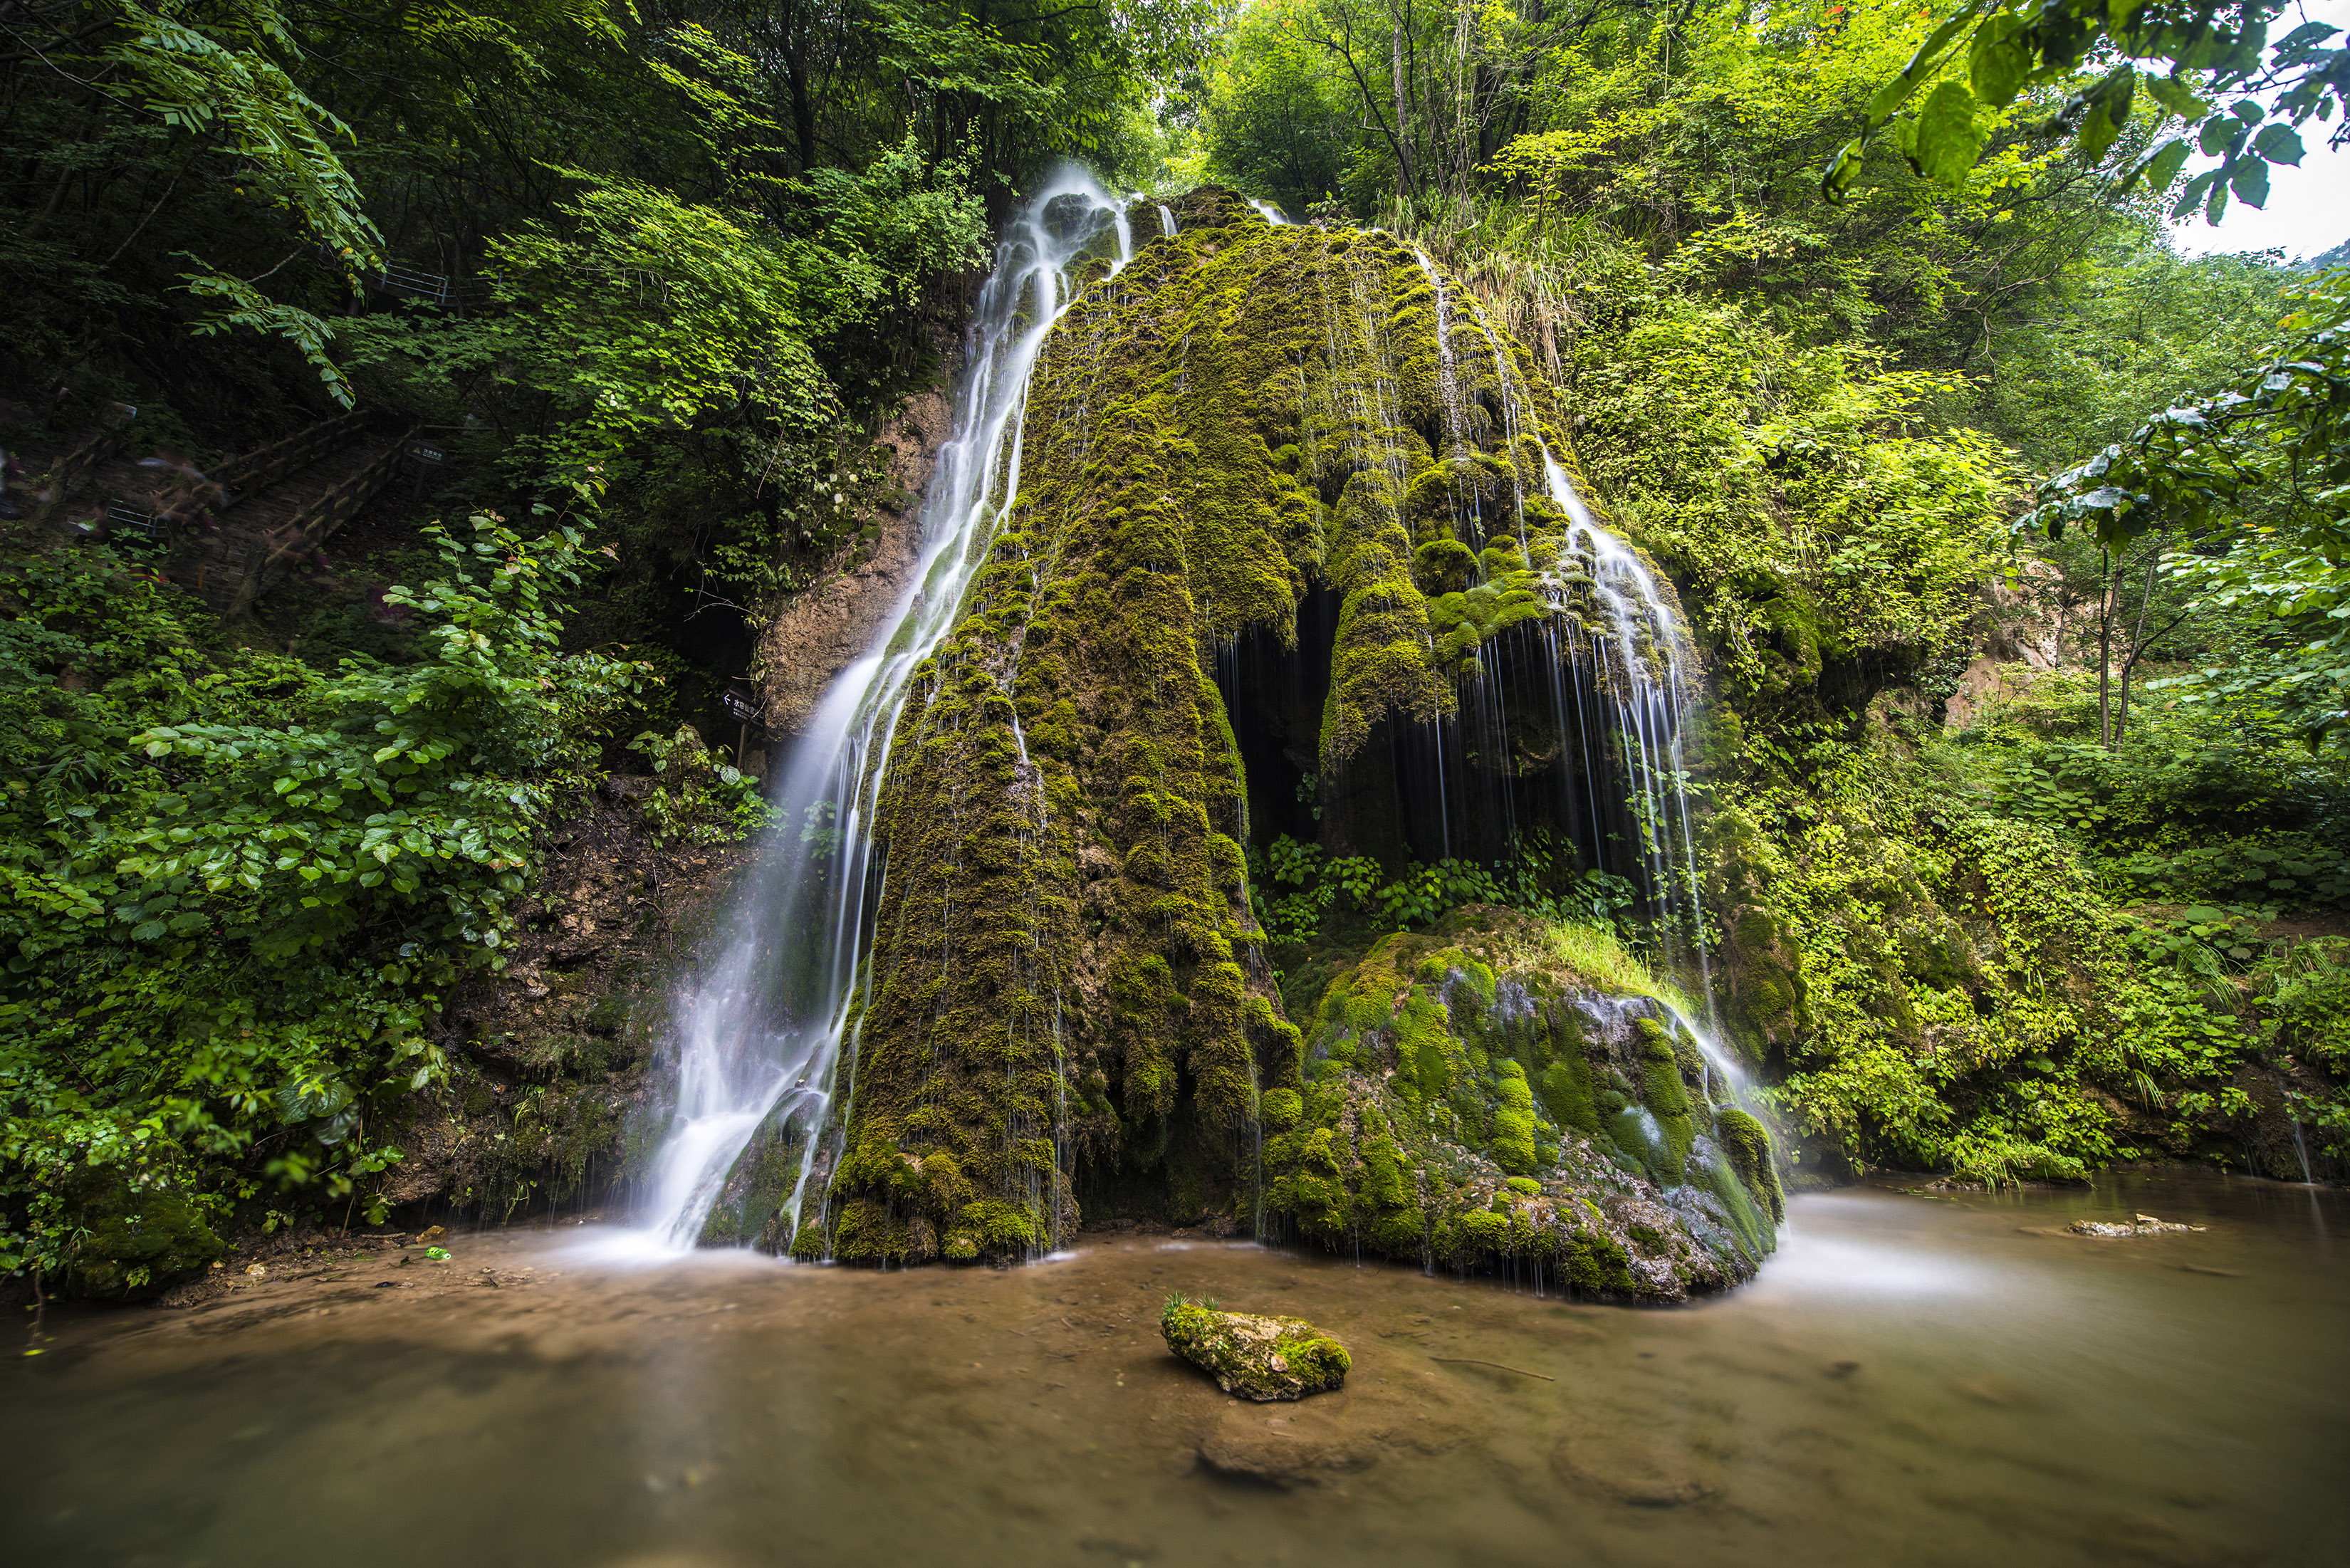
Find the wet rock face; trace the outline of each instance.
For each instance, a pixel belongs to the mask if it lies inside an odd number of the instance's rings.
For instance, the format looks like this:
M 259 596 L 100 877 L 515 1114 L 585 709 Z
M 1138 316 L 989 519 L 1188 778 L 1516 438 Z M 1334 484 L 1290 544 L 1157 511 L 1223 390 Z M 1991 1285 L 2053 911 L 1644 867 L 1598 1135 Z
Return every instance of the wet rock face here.
M 825 566 L 816 585 L 788 600 L 765 628 L 759 640 L 758 665 L 764 674 L 766 724 L 772 735 L 785 740 L 799 735 L 834 679 L 871 647 L 911 581 L 921 550 L 919 497 L 927 484 L 940 449 L 952 436 L 952 409 L 944 395 L 931 390 L 915 396 L 879 431 L 875 446 L 888 462 L 893 498 L 878 508 L 837 558 Z
M 371 1114 L 369 1133 L 402 1148 L 405 1157 L 380 1176 L 375 1191 L 396 1207 L 438 1200 L 492 1214 L 592 1192 L 637 1172 L 666 1118 L 648 1082 L 678 953 L 699 940 L 746 846 L 661 838 L 647 805 L 659 780 L 616 776 L 601 790 L 577 797 L 550 826 L 540 876 L 520 904 L 504 970 L 475 977 L 452 996 L 432 1032 L 452 1062 L 448 1080 Z
M 848 1262 L 893 1263 L 1033 1252 L 1082 1222 L 1116 1215 L 1198 1224 L 1253 1219 L 1260 1099 L 1301 1092 L 1298 1029 L 1285 1017 L 1248 893 L 1249 787 L 1233 720 L 1213 673 L 1217 649 L 1248 638 L 1328 660 L 1297 749 L 1335 777 L 1393 725 L 1430 725 L 1458 711 L 1457 686 L 1513 627 L 1571 633 L 1605 618 L 1585 539 L 1549 483 L 1574 465 L 1551 400 L 1517 348 L 1484 327 L 1409 248 L 1379 234 L 1270 225 L 1232 192 L 1205 189 L 1174 202 L 1172 236 L 1148 202 L 1125 217 L 1063 200 L 1047 224 L 1097 223 L 1099 244 L 1036 362 L 993 532 L 951 632 L 915 668 L 871 792 L 874 842 L 886 857 L 839 1159 L 806 1247 Z M 1330 617 L 1301 630 L 1301 606 L 1326 601 Z M 1113 276 L 1113 254 L 1129 231 L 1137 248 Z
M 1732 1103 L 1724 1070 L 1708 1059 L 1689 1027 L 1655 996 L 1622 993 L 1638 968 L 1607 939 L 1583 931 L 1562 946 L 1562 929 L 1510 911 L 1473 907 L 1454 912 L 1429 934 L 1391 936 L 1329 984 L 1307 1032 L 1301 1090 L 1264 1096 L 1266 1206 L 1317 1242 L 1409 1262 L 1466 1268 L 1497 1265 L 1563 1282 L 1582 1294 L 1618 1300 L 1676 1301 L 1751 1279 L 1773 1244 L 1784 1209 L 1769 1130 Z
M 1341 1387 L 1352 1360 L 1344 1346 L 1304 1320 L 1227 1312 L 1177 1297 L 1169 1301 L 1161 1320 L 1162 1334 L 1172 1352 L 1207 1371 L 1226 1393 L 1258 1402 L 1297 1399 Z M 1211 1453 L 1211 1463 L 1249 1474 L 1278 1465 L 1268 1448 L 1235 1440 L 1222 1460 Z

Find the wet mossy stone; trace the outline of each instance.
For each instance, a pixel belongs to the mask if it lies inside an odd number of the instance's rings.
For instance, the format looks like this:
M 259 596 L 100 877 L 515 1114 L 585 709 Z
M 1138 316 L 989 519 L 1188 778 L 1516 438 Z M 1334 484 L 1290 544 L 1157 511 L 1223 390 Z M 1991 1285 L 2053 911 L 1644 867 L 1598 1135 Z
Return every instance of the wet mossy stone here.
M 1679 1301 L 1749 1280 L 1773 1248 L 1784 1210 L 1768 1132 L 1750 1116 L 1711 1100 L 1713 1074 L 1667 1004 L 1636 989 L 1605 990 L 1583 971 L 1554 958 L 1555 931 L 1524 913 L 1477 907 L 1448 916 L 1430 932 L 1391 935 L 1328 982 L 1305 1040 L 1305 1083 L 1263 1146 L 1263 1206 L 1310 1243 L 1426 1266 L 1543 1272 L 1583 1293 L 1614 1299 Z M 1653 985 L 1625 959 L 1617 970 L 1630 986 Z
M 1561 409 L 1523 348 L 1488 330 L 1464 290 L 1440 329 L 1424 262 L 1392 236 L 1266 223 L 1236 192 L 1207 187 L 1169 202 L 1178 223 L 1108 276 L 1108 223 L 1076 201 L 1054 208 L 1047 223 L 1086 223 L 1093 260 L 1037 353 L 1018 431 L 1018 490 L 948 632 L 911 670 L 871 797 L 875 847 L 887 857 L 839 1131 L 843 1153 L 809 1209 L 834 1259 L 867 1265 L 1022 1254 L 1080 1226 L 1079 1189 L 1110 1210 L 1249 1212 L 1263 1137 L 1269 1215 L 1298 1214 L 1310 1235 L 1423 1262 L 1440 1217 L 1491 1194 L 1484 1169 L 1455 1178 L 1432 1139 L 1468 1139 L 1500 1175 L 1536 1174 L 1558 1161 L 1577 1085 L 1511 1035 L 1498 1055 L 1524 1058 L 1516 1079 L 1496 1083 L 1492 963 L 1462 955 L 1346 982 L 1356 1013 L 1310 1054 L 1264 958 L 1246 874 L 1249 783 L 1213 651 L 1252 639 L 1329 662 L 1318 722 L 1302 695 L 1292 740 L 1334 778 L 1390 727 L 1450 716 L 1482 649 L 1513 626 L 1553 618 L 1565 634 L 1590 609 L 1590 548 L 1548 492 L 1551 465 L 1575 470 Z M 1336 1083 L 1357 1096 L 1395 1071 L 1395 1151 L 1317 1087 Z M 918 1179 L 938 1155 L 952 1157 L 959 1185 Z M 1452 1032 L 1451 1011 L 1480 1019 L 1474 1039 Z
M 1171 1351 L 1209 1373 L 1227 1394 L 1260 1402 L 1293 1400 L 1339 1388 L 1351 1366 L 1351 1357 L 1343 1345 L 1305 1320 L 1229 1312 L 1178 1296 L 1169 1300 L 1162 1316 L 1161 1331 Z
M 85 1229 L 73 1251 L 68 1277 L 74 1294 L 99 1300 L 132 1300 L 152 1295 L 208 1268 L 225 1250 L 194 1203 L 183 1195 L 153 1189 L 140 1190 L 113 1174 L 91 1174 L 77 1183 L 70 1196 L 74 1216 Z

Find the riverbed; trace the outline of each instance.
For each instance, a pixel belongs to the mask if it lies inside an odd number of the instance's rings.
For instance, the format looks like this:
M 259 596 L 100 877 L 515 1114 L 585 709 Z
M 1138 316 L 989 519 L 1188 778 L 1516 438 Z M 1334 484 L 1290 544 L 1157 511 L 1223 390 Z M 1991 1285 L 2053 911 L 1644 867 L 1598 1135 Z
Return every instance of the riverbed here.
M 2121 1175 L 2087 1190 L 1929 1194 L 1872 1186 L 1795 1199 L 1781 1250 L 1751 1287 L 1680 1310 L 1638 1310 L 1565 1300 L 1530 1280 L 1461 1279 L 1300 1251 L 1153 1235 L 1100 1236 L 1030 1267 L 876 1272 L 792 1266 L 741 1252 L 650 1262 L 574 1223 L 453 1235 L 445 1263 L 406 1252 L 289 1270 L 193 1308 L 51 1311 L 36 1356 L 9 1356 L 0 1476 L 12 1561 L 57 1565 L 576 1564 L 589 1568 L 746 1568 L 764 1564 L 2337 1564 L 2350 1533 L 2350 1204 L 2343 1194 L 2230 1179 Z M 1241 1406 L 1165 1350 L 1155 1326 L 1163 1298 L 1172 1292 L 1311 1319 L 1349 1345 L 1355 1366 L 1344 1391 L 1295 1405 Z M 2063 1227 L 2147 1212 L 2203 1231 L 2094 1241 Z

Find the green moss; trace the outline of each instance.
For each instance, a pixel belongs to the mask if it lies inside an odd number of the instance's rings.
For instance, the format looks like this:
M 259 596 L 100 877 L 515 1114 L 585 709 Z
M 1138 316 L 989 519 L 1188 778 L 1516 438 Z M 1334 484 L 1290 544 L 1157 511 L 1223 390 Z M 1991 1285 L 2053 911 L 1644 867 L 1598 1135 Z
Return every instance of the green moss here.
M 1341 1343 L 1303 1320 L 1220 1311 L 1211 1303 L 1198 1303 L 1172 1295 L 1162 1311 L 1161 1334 L 1171 1351 L 1210 1373 L 1226 1393 L 1262 1402 L 1297 1399 L 1340 1387 L 1351 1366 L 1351 1356 Z
M 225 1250 L 195 1203 L 185 1194 L 154 1188 L 138 1189 L 111 1170 L 91 1170 L 80 1177 L 68 1194 L 69 1213 L 83 1231 L 71 1251 L 67 1280 L 75 1294 L 103 1300 L 128 1300 L 151 1295 L 207 1269 Z
M 1542 1072 L 1540 1078 L 1540 1098 L 1556 1124 L 1595 1136 L 1601 1130 L 1601 1118 L 1595 1098 L 1590 1065 L 1585 1058 L 1578 1044 L 1570 1053 L 1564 1053 Z
M 1757 1204 L 1766 1209 L 1774 1222 L 1784 1220 L 1784 1193 L 1773 1156 L 1772 1139 L 1765 1127 L 1749 1113 L 1732 1107 L 1717 1113 L 1716 1135 L 1738 1179 Z
M 1210 666 L 1214 649 L 1248 636 L 1294 649 L 1307 594 L 1338 596 L 1331 680 L 1318 732 L 1294 741 L 1340 768 L 1384 725 L 1441 716 L 1487 640 L 1538 617 L 1589 614 L 1589 577 L 1546 491 L 1537 441 L 1507 441 L 1483 413 L 1506 389 L 1464 291 L 1451 346 L 1469 429 L 1443 430 L 1431 291 L 1416 257 L 1387 236 L 1265 224 L 1228 192 L 1184 197 L 1181 232 L 1082 286 L 1036 360 L 1019 456 L 1020 494 L 948 636 L 915 672 L 875 794 L 876 836 L 888 852 L 838 1160 L 822 1205 L 837 1257 L 877 1263 L 1045 1247 L 1078 1222 L 1071 1158 L 1126 1193 L 1149 1188 L 1191 1216 L 1253 1189 L 1249 1124 L 1263 1118 L 1265 1208 L 1315 1238 L 1423 1259 L 1471 1186 L 1604 1158 L 1561 1131 L 1599 1132 L 1593 1066 L 1554 983 L 1538 1019 L 1496 1010 L 1501 974 L 1556 974 L 1479 935 L 1390 939 L 1327 988 L 1307 1037 L 1283 1017 L 1248 902 L 1243 763 Z M 1627 1061 L 1686 1158 L 1693 1110 L 1663 1079 Z M 1544 1199 L 1501 1221 L 1503 1246 L 1533 1246 L 1552 1223 Z M 1521 358 L 1511 385 L 1533 389 L 1532 424 L 1556 431 L 1558 409 Z
M 1500 1103 L 1492 1116 L 1492 1154 L 1503 1169 L 1517 1174 L 1530 1172 L 1535 1167 L 1534 1099 L 1522 1065 L 1514 1060 L 1503 1061 L 1496 1072 L 1495 1085 Z
M 1510 1234 L 1510 1220 L 1503 1215 L 1487 1210 L 1465 1212 L 1454 1222 L 1461 1250 L 1472 1252 L 1495 1252 L 1507 1251 Z

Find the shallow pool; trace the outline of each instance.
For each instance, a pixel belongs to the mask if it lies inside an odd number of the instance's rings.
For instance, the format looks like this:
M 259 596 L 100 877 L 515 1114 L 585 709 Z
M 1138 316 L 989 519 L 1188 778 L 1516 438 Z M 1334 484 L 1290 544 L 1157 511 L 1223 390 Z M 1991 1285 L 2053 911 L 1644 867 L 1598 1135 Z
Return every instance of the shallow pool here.
M 1030 1268 L 876 1273 L 785 1266 L 743 1254 L 632 1262 L 577 1226 L 457 1236 L 449 1262 L 296 1268 L 203 1307 L 50 1314 L 39 1357 L 9 1357 L 0 1477 L 12 1562 L 80 1564 L 581 1564 L 595 1568 L 718 1568 L 766 1563 L 1199 1564 L 2340 1564 L 2350 1551 L 2350 1205 L 2342 1195 L 2240 1180 L 2124 1177 L 2088 1191 L 1926 1197 L 1871 1188 L 1796 1199 L 1783 1247 L 1752 1287 L 1686 1310 L 1634 1311 L 1309 1253 L 1161 1238 L 1102 1239 Z M 1239 1406 L 1162 1348 L 1154 1323 L 1170 1291 L 1314 1320 L 1349 1344 L 1356 1364 L 1345 1392 L 1294 1406 Z M 2142 1210 L 2209 1227 L 2200 1233 L 2090 1241 L 2063 1225 Z

